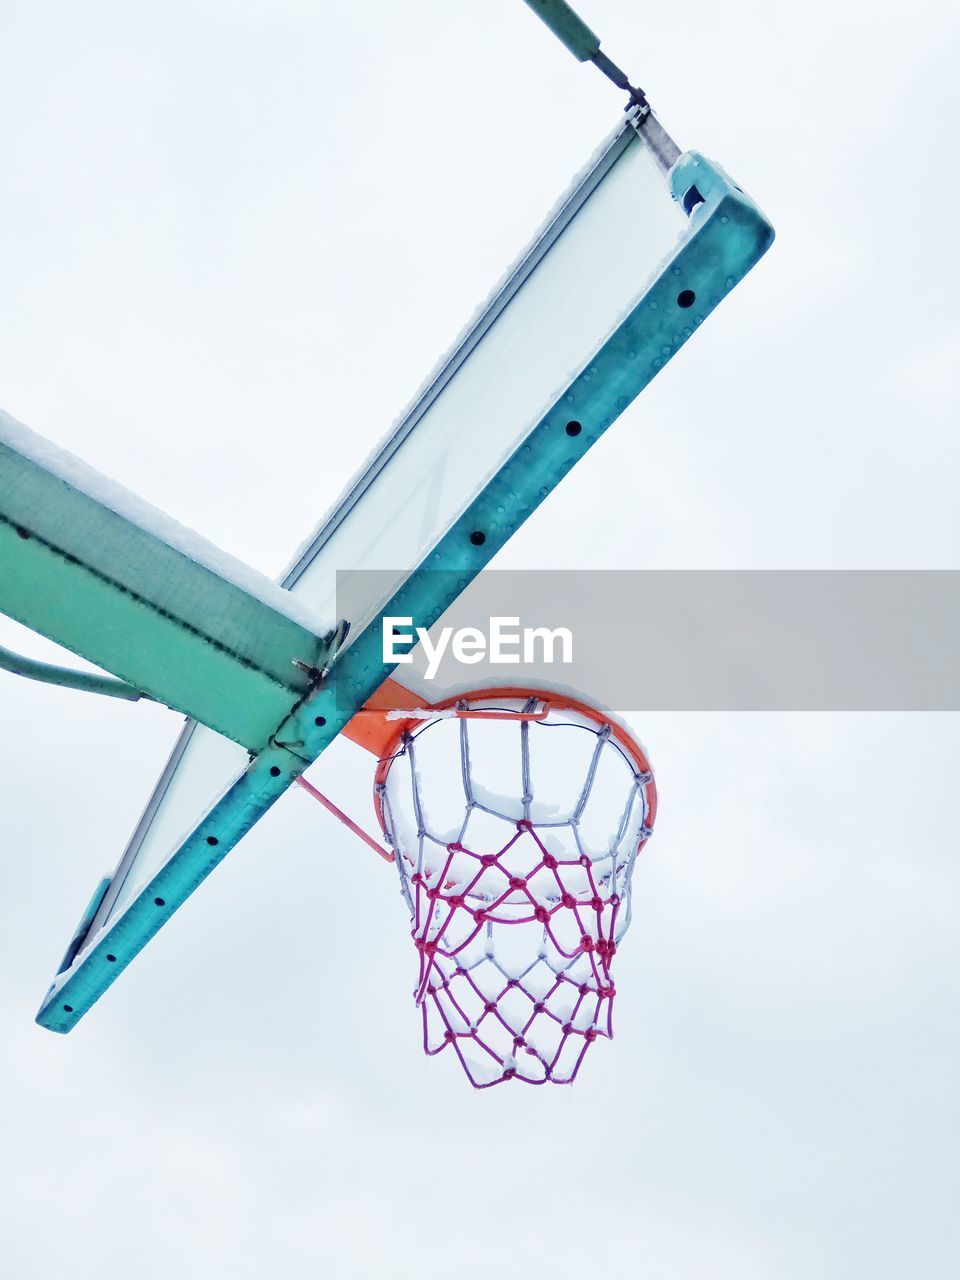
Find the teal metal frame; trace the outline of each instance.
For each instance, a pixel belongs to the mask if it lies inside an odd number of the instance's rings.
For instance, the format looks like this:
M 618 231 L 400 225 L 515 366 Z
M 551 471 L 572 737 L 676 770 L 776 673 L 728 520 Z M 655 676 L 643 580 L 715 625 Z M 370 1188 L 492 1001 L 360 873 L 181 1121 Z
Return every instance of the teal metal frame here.
M 236 582 L 225 574 L 231 559 L 193 535 L 189 545 L 210 562 L 206 564 L 170 539 L 174 531 L 147 506 L 132 499 L 129 515 L 112 508 L 99 492 L 91 471 L 4 415 L 0 415 L 0 611 L 86 659 L 123 682 L 37 663 L 0 651 L 0 667 L 32 678 L 124 697 L 146 696 L 194 718 L 250 750 L 259 750 L 291 707 L 311 686 L 310 672 L 327 664 L 335 638 L 314 633 L 273 581 L 234 561 Z
M 688 230 L 633 309 L 510 457 L 383 609 L 383 613 L 411 616 L 415 625 L 429 627 L 478 573 L 763 255 L 773 240 L 773 228 L 756 204 L 715 165 L 698 153 L 684 153 L 669 170 L 670 192 L 690 216 Z M 375 622 L 356 635 L 334 660 L 331 673 L 300 698 L 272 739 L 125 909 L 114 919 L 103 905 L 109 901 L 110 883 L 101 884 L 36 1018 L 42 1027 L 67 1033 L 194 890 L 302 772 L 335 739 L 351 716 L 392 672 L 382 659 L 380 627 Z M 573 192 L 554 220 L 573 217 L 599 166 L 610 163 L 608 151 Z M 623 130 L 652 128 L 657 122 L 644 111 L 633 110 L 624 120 Z M 550 236 L 552 222 L 516 269 L 522 274 Z M 123 862 L 113 883 L 116 890 L 125 873 Z M 581 425 L 577 435 L 566 430 L 572 419 Z M 296 566 L 284 586 L 296 579 Z

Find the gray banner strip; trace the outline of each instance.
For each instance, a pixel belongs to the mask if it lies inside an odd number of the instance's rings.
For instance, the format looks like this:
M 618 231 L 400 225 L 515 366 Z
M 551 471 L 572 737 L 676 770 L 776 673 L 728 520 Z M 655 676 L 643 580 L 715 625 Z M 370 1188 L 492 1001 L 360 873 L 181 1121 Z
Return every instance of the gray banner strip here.
M 952 571 L 488 571 L 480 575 L 415 648 L 398 643 L 398 652 L 411 652 L 412 663 L 398 667 L 398 679 L 411 672 L 429 698 L 484 685 L 561 684 L 611 707 L 627 710 L 960 710 L 960 573 Z M 395 574 L 339 574 L 338 606 L 346 618 Z M 532 660 L 523 660 L 523 631 L 534 628 L 569 632 L 569 646 L 555 638 L 553 660 L 548 662 L 541 642 Z M 489 639 L 494 618 L 516 620 L 500 628 L 518 642 L 501 646 L 501 656 L 519 660 L 495 661 L 479 640 Z M 449 629 L 443 655 L 430 678 L 429 656 L 442 642 L 443 629 Z M 479 633 L 459 643 L 455 635 L 467 627 Z

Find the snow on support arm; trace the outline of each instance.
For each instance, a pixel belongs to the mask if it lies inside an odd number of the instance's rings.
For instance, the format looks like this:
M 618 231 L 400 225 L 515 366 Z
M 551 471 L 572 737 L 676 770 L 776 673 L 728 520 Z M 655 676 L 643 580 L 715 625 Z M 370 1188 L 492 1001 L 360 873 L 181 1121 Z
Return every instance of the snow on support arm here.
M 233 558 L 0 411 L 0 611 L 118 677 L 128 685 L 192 717 L 250 750 L 260 750 L 312 684 L 310 672 L 326 663 L 329 647 L 324 631 L 304 605 L 267 578 Z M 59 683 L 82 678 L 61 669 Z M 99 679 L 100 691 L 113 687 Z

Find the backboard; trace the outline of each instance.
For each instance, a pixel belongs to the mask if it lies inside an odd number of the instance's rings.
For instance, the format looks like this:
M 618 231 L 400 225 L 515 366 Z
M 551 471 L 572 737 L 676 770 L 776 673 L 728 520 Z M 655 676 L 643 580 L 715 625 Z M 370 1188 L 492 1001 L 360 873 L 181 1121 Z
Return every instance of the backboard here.
M 757 207 L 718 167 L 695 152 L 681 155 L 647 107 L 633 105 L 574 182 L 555 210 L 296 557 L 280 584 L 311 620 L 313 637 L 336 636 L 338 648 L 290 678 L 284 711 L 266 730 L 234 740 L 202 724 L 188 722 L 114 874 L 98 884 L 37 1017 L 50 1030 L 68 1032 L 215 866 L 337 735 L 391 673 L 381 647 L 381 617 L 401 613 L 425 628 L 433 623 L 759 259 L 773 239 L 771 226 Z M 383 571 L 369 597 L 338 603 L 337 573 L 361 568 Z

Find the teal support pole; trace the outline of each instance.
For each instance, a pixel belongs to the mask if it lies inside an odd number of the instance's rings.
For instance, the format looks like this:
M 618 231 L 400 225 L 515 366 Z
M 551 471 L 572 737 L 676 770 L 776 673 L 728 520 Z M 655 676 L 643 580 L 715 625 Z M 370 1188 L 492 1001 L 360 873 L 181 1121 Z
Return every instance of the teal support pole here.
M 526 4 L 533 10 L 576 59 L 581 62 L 592 60 L 600 49 L 600 40 L 565 0 L 525 0 Z
M 109 676 L 84 672 L 31 659 L 0 646 L 0 668 L 34 681 L 130 701 L 149 697 L 127 683 Z
M 646 100 L 642 90 L 632 86 L 626 73 L 602 51 L 600 39 L 565 0 L 524 0 L 574 57 L 581 62 L 591 61 L 617 87 L 629 94 L 632 102 L 639 106 L 646 106 Z

